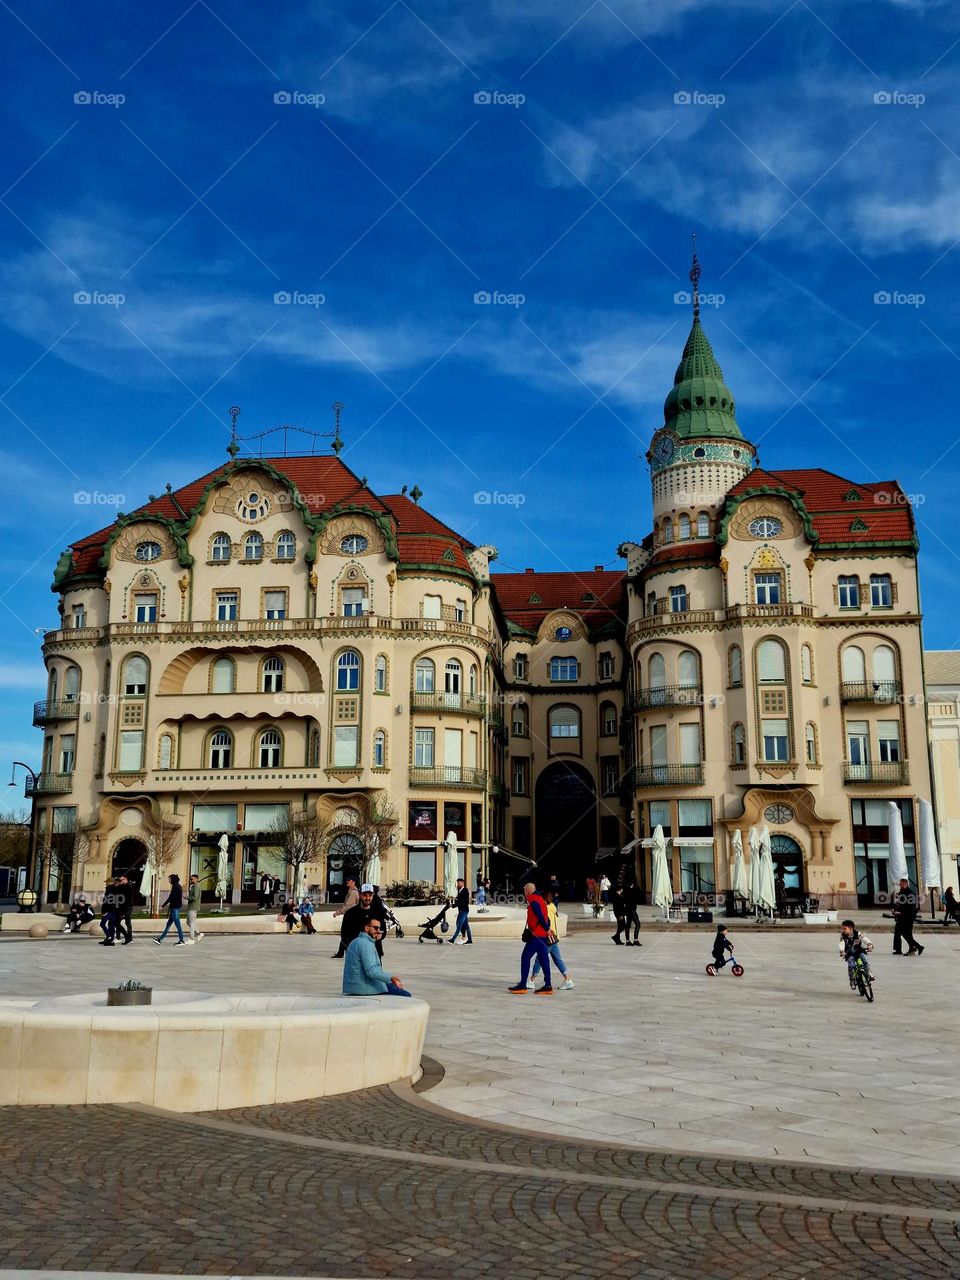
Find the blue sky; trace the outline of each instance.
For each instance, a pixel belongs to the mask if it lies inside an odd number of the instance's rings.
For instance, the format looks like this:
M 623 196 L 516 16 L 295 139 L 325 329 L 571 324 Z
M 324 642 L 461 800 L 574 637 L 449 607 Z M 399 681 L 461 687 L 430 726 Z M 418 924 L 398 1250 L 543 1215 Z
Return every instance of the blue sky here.
M 499 546 L 501 568 L 561 569 L 617 564 L 616 545 L 649 529 L 647 449 L 688 328 L 689 232 L 698 231 L 706 328 L 738 402 L 738 421 L 768 467 L 826 466 L 859 481 L 895 476 L 918 501 L 928 648 L 960 642 L 952 593 L 960 565 L 953 519 L 960 454 L 951 391 L 960 375 L 957 274 L 960 228 L 960 12 L 948 3 L 802 0 L 569 0 L 257 5 L 226 0 L 151 3 L 0 3 L 4 153 L 0 162 L 0 467 L 4 479 L 0 761 L 39 758 L 40 732 L 30 728 L 30 705 L 45 689 L 35 629 L 55 624 L 52 569 L 63 547 L 107 521 L 112 509 L 76 503 L 77 491 L 114 495 L 122 510 L 223 460 L 231 404 L 242 406 L 242 434 L 286 423 L 327 431 L 334 399 L 344 400 L 345 461 L 383 492 L 419 482 L 427 507 L 474 539 Z M 521 495 L 522 501 L 477 503 L 475 494 Z M 513 299 L 477 304 L 481 291 Z

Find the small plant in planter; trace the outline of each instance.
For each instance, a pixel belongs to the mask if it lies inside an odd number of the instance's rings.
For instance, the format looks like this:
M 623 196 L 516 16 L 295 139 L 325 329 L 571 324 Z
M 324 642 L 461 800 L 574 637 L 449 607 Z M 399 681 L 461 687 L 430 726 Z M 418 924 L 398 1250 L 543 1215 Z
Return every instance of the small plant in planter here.
M 135 979 L 130 978 L 120 983 L 114 988 L 109 988 L 107 992 L 107 1006 L 143 1006 L 152 1004 L 152 988 L 145 985 Z

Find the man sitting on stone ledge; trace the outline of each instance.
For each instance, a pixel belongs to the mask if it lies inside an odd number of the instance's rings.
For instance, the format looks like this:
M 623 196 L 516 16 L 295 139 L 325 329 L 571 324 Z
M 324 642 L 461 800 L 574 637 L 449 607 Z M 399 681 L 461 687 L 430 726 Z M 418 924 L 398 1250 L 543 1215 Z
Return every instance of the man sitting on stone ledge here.
M 404 989 L 401 978 L 397 976 L 388 977 L 382 967 L 376 946 L 382 927 L 379 919 L 370 919 L 356 938 L 347 947 L 343 976 L 343 994 L 356 996 L 379 995 L 410 996 L 410 992 Z

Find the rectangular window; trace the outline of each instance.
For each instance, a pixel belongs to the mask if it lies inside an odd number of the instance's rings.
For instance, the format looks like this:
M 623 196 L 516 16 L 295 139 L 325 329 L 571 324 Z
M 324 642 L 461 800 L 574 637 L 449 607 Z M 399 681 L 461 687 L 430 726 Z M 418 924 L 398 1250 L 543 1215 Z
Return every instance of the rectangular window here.
M 670 587 L 670 609 L 672 613 L 685 612 L 688 610 L 688 597 L 686 589 L 684 585 L 679 585 Z
M 74 734 L 63 734 L 60 739 L 60 773 L 69 774 L 73 772 L 75 760 L 75 747 L 76 739 Z
M 440 619 L 442 610 L 442 602 L 440 596 L 428 595 L 423 598 L 422 614 L 423 618 L 434 619 Z
M 120 735 L 119 766 L 119 772 L 127 772 L 138 771 L 142 768 L 143 754 L 143 731 L 122 731 Z
M 671 805 L 669 801 L 652 801 L 649 805 L 649 834 L 652 835 L 658 825 L 662 827 L 665 836 L 669 837 L 672 833 L 671 814 Z
M 878 721 L 878 737 L 879 757 L 880 761 L 894 763 L 901 760 L 899 725 L 899 721 Z
M 408 855 L 408 876 L 411 881 L 422 881 L 432 885 L 436 882 L 437 862 L 436 849 L 410 849 Z
M 600 760 L 601 788 L 603 796 L 611 796 L 617 793 L 620 778 L 619 761 L 618 757 L 607 757 Z
M 713 835 L 711 811 L 711 804 L 709 800 L 698 800 L 685 799 L 678 801 L 678 832 L 680 836 L 709 836 Z
M 157 619 L 157 606 L 158 598 L 156 593 L 141 593 L 134 596 L 135 609 L 134 616 L 137 623 L 155 623 Z
M 517 759 L 513 760 L 512 782 L 513 795 L 523 796 L 527 794 L 527 761 L 524 759 Z
M 286 606 L 287 594 L 285 590 L 277 590 L 275 591 L 265 591 L 264 596 L 264 610 L 265 618 L 269 620 L 283 620 L 286 616 Z
M 455 603 L 454 612 L 454 619 L 458 622 L 466 622 L 467 608 L 466 601 L 458 598 Z
M 614 679 L 615 667 L 613 655 L 609 653 L 601 653 L 599 661 L 599 676 L 601 680 Z
M 578 663 L 576 657 L 553 657 L 550 662 L 550 679 L 554 682 L 576 682 L 578 678 Z
M 343 616 L 349 617 L 354 616 L 361 616 L 366 610 L 367 597 L 364 588 L 343 588 L 342 593 Z
M 409 804 L 408 829 L 408 835 L 411 840 L 430 839 L 437 838 L 437 807 L 436 802 L 426 802 L 416 801 Z
M 650 726 L 650 756 L 652 765 L 667 765 L 667 733 L 666 726 Z
M 679 726 L 680 744 L 680 764 L 699 764 L 701 760 L 700 735 L 700 723 L 686 723 Z
M 869 727 L 867 721 L 848 721 L 847 726 L 847 740 L 848 762 L 853 765 L 865 765 L 869 763 L 870 756 L 869 747 Z
M 762 724 L 763 760 L 770 762 L 782 762 L 789 760 L 788 741 L 788 728 L 787 721 L 782 719 L 763 719 Z
M 415 758 L 414 763 L 416 767 L 434 767 L 435 730 L 431 728 L 416 728 L 415 733 Z
M 514 675 L 516 680 L 525 680 L 527 677 L 527 658 L 526 654 L 520 653 L 515 656 L 514 661 Z
M 781 573 L 771 572 L 773 573 L 757 573 L 754 578 L 755 592 L 755 603 L 759 605 L 779 605 L 781 601 Z
M 81 628 L 86 626 L 86 610 L 84 605 L 79 605 L 73 607 L 73 628 Z
M 336 725 L 334 729 L 334 752 L 333 763 L 334 767 L 342 767 L 356 765 L 358 761 L 358 725 Z
M 286 828 L 288 824 L 288 806 L 284 804 L 255 804 L 251 803 L 244 806 L 243 830 L 249 832 L 271 832 L 275 834 L 280 830 Z M 218 808 L 231 808 L 231 806 L 218 806 Z
M 715 893 L 714 858 L 712 847 L 706 846 L 687 846 L 680 849 L 680 888 L 683 893 L 702 893 L 711 894 Z
M 216 596 L 216 621 L 236 621 L 238 614 L 238 594 L 234 592 L 218 592 Z
M 840 608 L 859 608 L 859 580 L 854 576 L 841 576 L 838 580 L 838 603 Z
M 892 607 L 892 590 L 891 579 L 889 575 L 872 575 L 870 581 L 871 603 L 872 607 Z

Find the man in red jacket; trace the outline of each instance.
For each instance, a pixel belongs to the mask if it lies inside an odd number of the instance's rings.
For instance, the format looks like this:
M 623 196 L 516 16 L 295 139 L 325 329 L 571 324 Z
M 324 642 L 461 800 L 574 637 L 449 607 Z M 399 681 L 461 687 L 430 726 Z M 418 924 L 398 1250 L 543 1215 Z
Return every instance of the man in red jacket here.
M 544 900 L 536 891 L 536 887 L 532 882 L 524 885 L 523 893 L 527 903 L 526 933 L 527 939 L 521 957 L 521 971 L 519 984 L 508 989 L 512 994 L 527 994 L 527 981 L 532 957 L 537 956 L 544 974 L 544 985 L 535 991 L 537 995 L 554 993 L 551 981 L 550 960 L 547 943 L 554 937 L 550 929 L 547 908 Z

